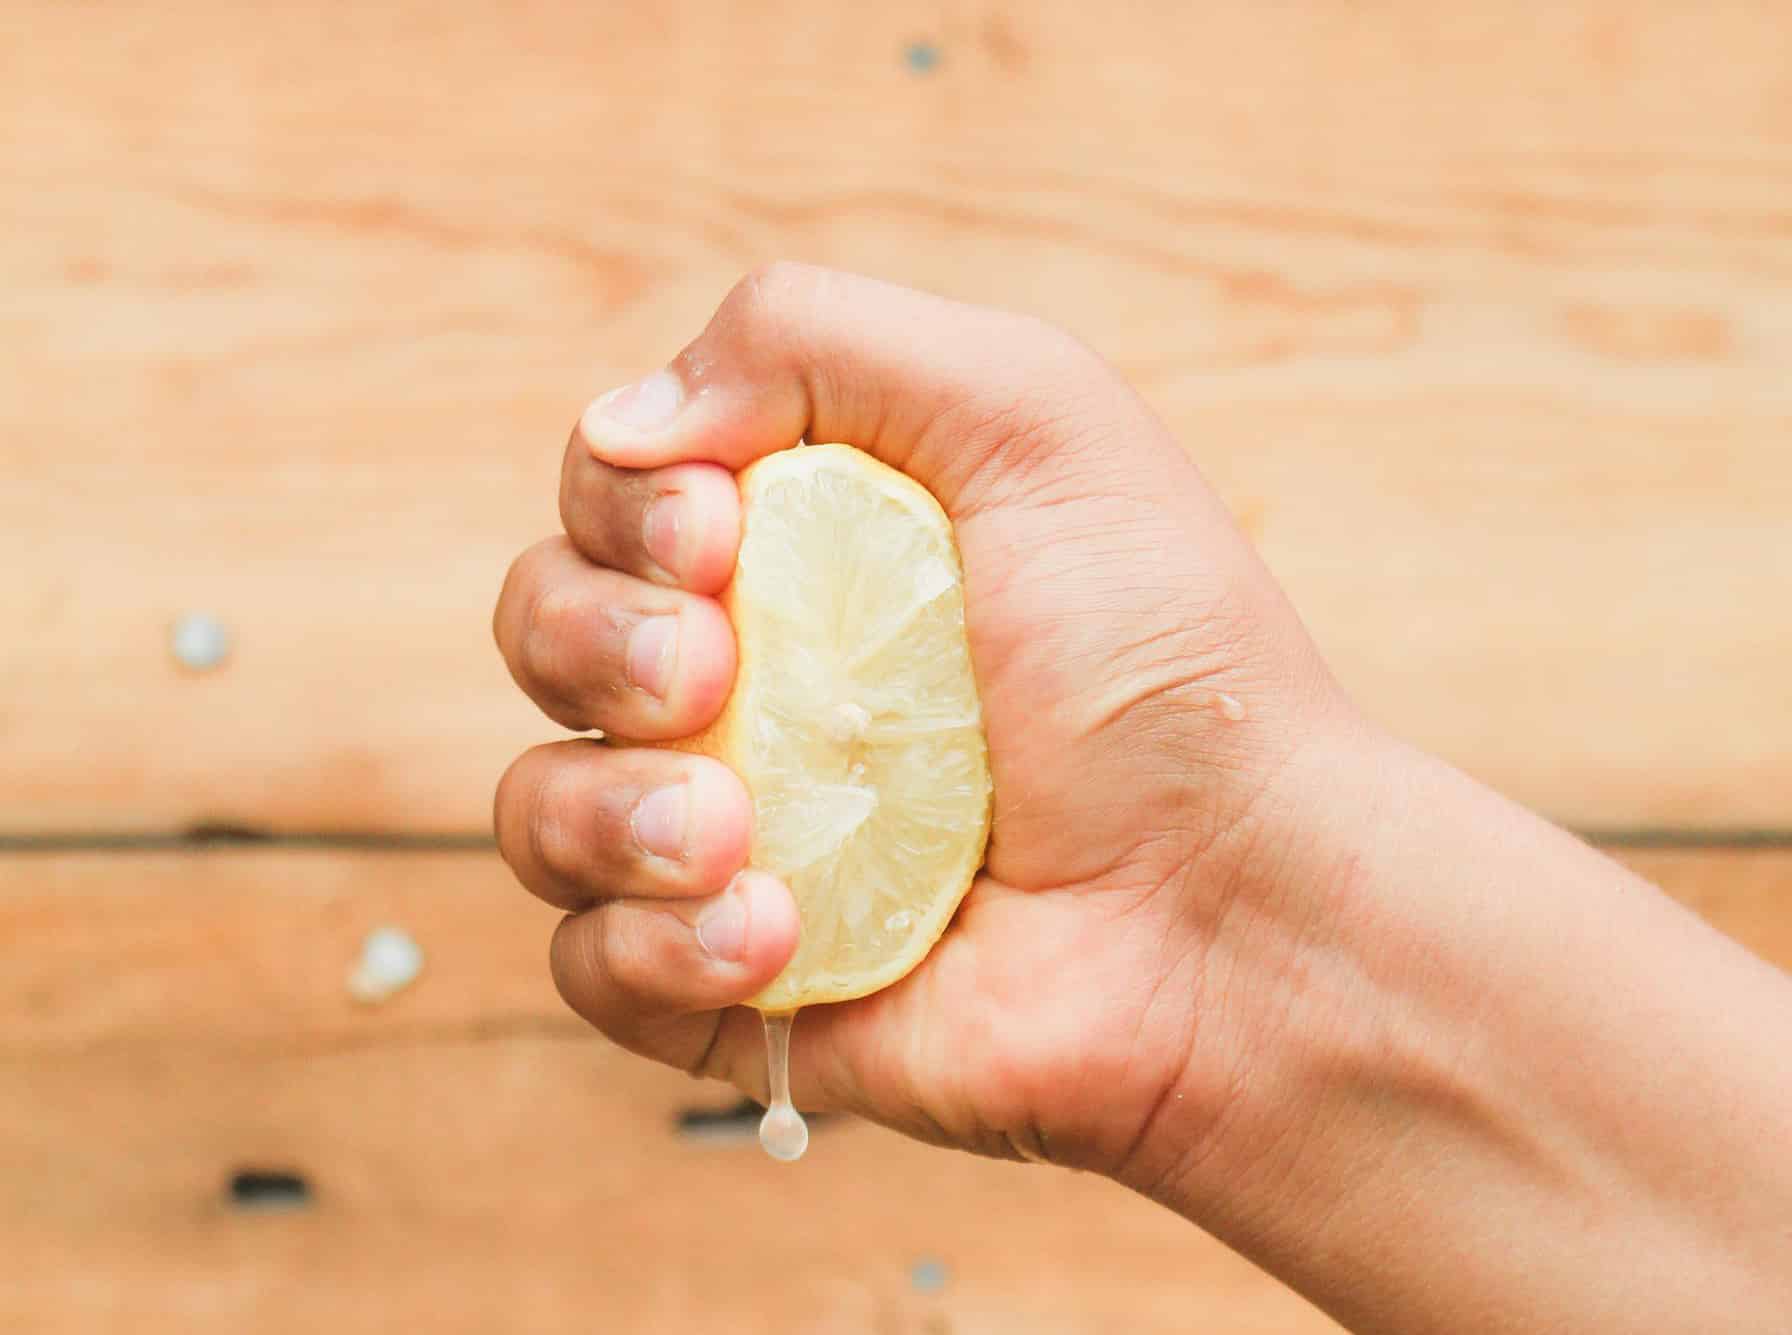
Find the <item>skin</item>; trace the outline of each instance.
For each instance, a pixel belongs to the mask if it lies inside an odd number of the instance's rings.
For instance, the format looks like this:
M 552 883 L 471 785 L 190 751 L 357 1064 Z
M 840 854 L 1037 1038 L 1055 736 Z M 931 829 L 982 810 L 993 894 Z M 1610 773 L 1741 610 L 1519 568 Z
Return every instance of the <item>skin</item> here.
M 851 1111 L 935 1143 L 1098 1171 L 1177 1210 L 1363 1331 L 1786 1330 L 1792 1304 L 1792 983 L 1593 850 L 1369 725 L 1338 689 L 1286 599 L 1178 443 L 1106 364 L 1057 329 L 846 275 L 782 264 L 744 280 L 670 367 L 592 403 L 567 444 L 559 499 L 565 531 L 519 557 L 499 597 L 494 632 L 518 684 L 557 722 L 653 743 L 697 732 L 721 709 L 735 669 L 732 634 L 713 597 L 729 580 L 740 528 L 732 471 L 800 439 L 851 441 L 927 484 L 953 517 L 965 562 L 970 643 L 985 708 L 998 807 L 986 868 L 935 951 L 902 983 L 860 1001 L 803 1012 L 792 1040 L 798 1106 Z M 627 1049 L 765 1096 L 758 1016 L 738 1006 L 778 972 L 794 947 L 798 920 L 784 887 L 744 866 L 752 810 L 738 779 L 716 761 L 652 747 L 612 749 L 582 738 L 530 750 L 502 778 L 494 811 L 500 849 L 526 887 L 567 912 L 550 949 L 554 978 L 571 1007 Z

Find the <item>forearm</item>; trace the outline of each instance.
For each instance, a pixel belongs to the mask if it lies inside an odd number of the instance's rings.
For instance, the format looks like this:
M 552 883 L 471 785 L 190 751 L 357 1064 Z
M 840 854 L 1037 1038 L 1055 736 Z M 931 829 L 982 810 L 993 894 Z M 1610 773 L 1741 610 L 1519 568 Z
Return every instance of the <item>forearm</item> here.
M 1249 997 L 1214 996 L 1243 1043 L 1235 1107 L 1160 1156 L 1144 1185 L 1360 1329 L 1400 1332 L 1486 1330 L 1785 1330 L 1792 1321 L 1792 982 L 1599 853 L 1430 759 L 1378 740 L 1374 776 L 1339 792 L 1339 776 L 1361 771 L 1316 747 L 1273 800 L 1327 813 L 1326 825 L 1277 857 L 1272 885 L 1249 888 L 1215 931 L 1211 976 L 1277 980 Z M 1262 836 L 1291 826 L 1269 814 Z

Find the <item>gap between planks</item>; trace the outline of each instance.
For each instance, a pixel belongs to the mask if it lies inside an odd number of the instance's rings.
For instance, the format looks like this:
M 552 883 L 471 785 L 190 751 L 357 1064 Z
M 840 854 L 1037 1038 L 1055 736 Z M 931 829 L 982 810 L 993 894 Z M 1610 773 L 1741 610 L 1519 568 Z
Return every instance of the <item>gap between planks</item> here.
M 272 831 L 243 827 L 179 831 L 82 831 L 38 833 L 0 832 L 0 854 L 107 852 L 182 852 L 269 849 L 411 853 L 422 852 L 491 852 L 497 847 L 492 835 L 478 832 L 426 832 L 315 830 Z M 1792 850 L 1792 827 L 1693 827 L 1579 828 L 1561 826 L 1596 847 L 1615 850 L 1705 851 Z

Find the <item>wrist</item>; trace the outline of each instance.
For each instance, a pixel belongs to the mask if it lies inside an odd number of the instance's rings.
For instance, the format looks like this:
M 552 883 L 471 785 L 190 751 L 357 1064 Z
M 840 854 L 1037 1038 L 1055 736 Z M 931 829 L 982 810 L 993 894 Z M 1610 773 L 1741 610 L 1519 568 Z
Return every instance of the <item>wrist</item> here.
M 1412 749 L 1349 721 L 1313 733 L 1253 810 L 1229 895 L 1209 902 L 1199 1024 L 1180 1080 L 1118 1177 L 1218 1235 L 1349 1323 L 1387 1330 L 1452 1329 L 1474 1304 L 1497 1303 L 1512 1328 L 1642 1328 L 1661 1292 L 1588 1289 L 1586 1274 L 1623 1274 L 1637 1253 L 1675 1258 L 1660 1287 L 1687 1279 L 1740 1305 L 1783 1303 L 1783 1210 L 1792 1197 L 1792 1169 L 1762 1147 L 1792 1135 L 1791 1066 L 1758 1020 L 1787 1006 L 1786 981 L 1580 841 Z
M 1365 1020 L 1376 1010 L 1360 961 L 1378 956 L 1388 917 L 1371 903 L 1379 831 L 1404 799 L 1406 754 L 1343 708 L 1310 723 L 1240 801 L 1222 833 L 1187 866 L 1180 912 L 1203 957 L 1192 1033 L 1185 1036 L 1185 1059 L 1156 1116 L 1113 1175 L 1117 1180 L 1219 1233 L 1223 1222 L 1214 1216 L 1240 1200 L 1243 1176 L 1264 1168 L 1271 1146 L 1286 1154 L 1307 1131 L 1316 1073 L 1335 1065 L 1346 1048 L 1366 1042 Z
M 1345 710 L 1315 722 L 1259 773 L 1257 786 L 1239 796 L 1227 822 L 1185 867 L 1176 911 L 1202 958 L 1189 1032 L 1183 1036 L 1183 1061 L 1158 1111 L 1112 1176 L 1211 1230 L 1213 1208 L 1236 1198 L 1236 1176 L 1268 1146 L 1298 1136 L 1305 1071 L 1326 1063 L 1325 1047 L 1341 1038 L 1333 1029 L 1358 1009 L 1357 980 L 1335 955 L 1314 949 L 1339 929 L 1334 904 L 1361 894 L 1376 824 L 1400 787 L 1388 774 L 1395 752 Z M 1373 954 L 1373 942 L 1356 946 Z
M 1235 833 L 1229 890 L 1193 907 L 1204 922 L 1206 961 L 1189 1059 L 1149 1137 L 1143 1137 L 1118 1179 L 1199 1224 L 1338 1315 L 1373 1326 L 1386 1314 L 1351 1306 L 1366 1269 L 1394 1264 L 1382 1250 L 1389 1231 L 1413 1227 L 1402 1215 L 1402 1194 L 1426 1190 L 1427 1156 L 1490 1158 L 1510 1146 L 1521 1160 L 1548 1152 L 1529 1142 L 1544 1129 L 1504 1093 L 1516 1070 L 1503 1054 L 1465 1056 L 1465 1045 L 1510 963 L 1472 895 L 1439 859 L 1474 861 L 1491 842 L 1522 840 L 1539 821 L 1342 710 L 1309 731 Z

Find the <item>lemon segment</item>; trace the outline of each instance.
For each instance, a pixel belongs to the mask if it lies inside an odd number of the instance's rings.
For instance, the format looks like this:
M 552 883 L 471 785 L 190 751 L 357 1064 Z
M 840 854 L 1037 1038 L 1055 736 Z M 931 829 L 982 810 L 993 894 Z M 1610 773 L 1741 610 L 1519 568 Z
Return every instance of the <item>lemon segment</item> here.
M 739 474 L 743 529 L 736 574 L 724 597 L 740 651 L 735 686 L 718 722 L 686 744 L 731 764 L 749 789 L 756 809 L 751 865 L 780 876 L 795 895 L 802 922 L 802 939 L 790 964 L 751 1004 L 769 1013 L 863 996 L 899 980 L 923 959 L 945 928 L 982 862 L 990 825 L 991 785 L 980 705 L 966 634 L 962 572 L 949 521 L 933 496 L 908 477 L 848 445 L 814 445 L 768 455 Z

